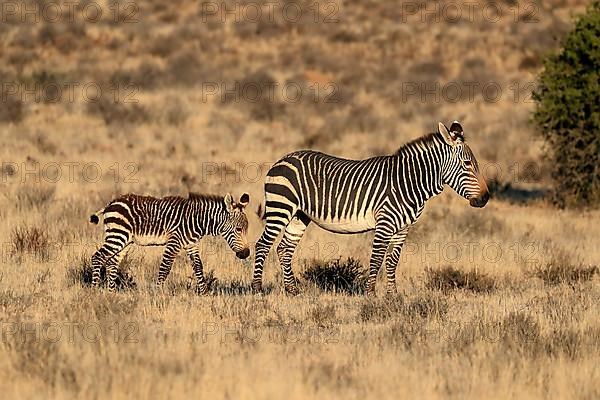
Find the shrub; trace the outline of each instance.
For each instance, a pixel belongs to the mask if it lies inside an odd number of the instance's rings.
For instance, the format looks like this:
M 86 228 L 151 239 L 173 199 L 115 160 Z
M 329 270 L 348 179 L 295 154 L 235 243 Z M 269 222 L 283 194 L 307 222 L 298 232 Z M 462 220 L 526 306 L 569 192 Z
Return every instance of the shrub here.
M 124 69 L 119 69 L 113 72 L 109 80 L 112 87 L 120 90 L 128 88 L 145 89 L 155 89 L 164 79 L 164 72 L 157 64 L 149 62 L 143 62 L 136 70 Z
M 189 111 L 183 102 L 177 97 L 172 96 L 168 96 L 165 100 L 163 108 L 163 118 L 166 123 L 173 126 L 179 126 L 183 124 L 188 119 L 189 115 Z
M 329 262 L 318 261 L 304 271 L 302 275 L 304 279 L 313 283 L 323 291 L 344 292 L 354 294 L 364 293 L 367 278 L 363 271 L 364 270 L 360 262 L 352 258 L 349 258 L 343 261 L 339 259 Z
M 121 102 L 114 101 L 113 99 L 106 97 L 102 97 L 97 101 L 88 103 L 88 110 L 91 114 L 100 116 L 107 125 L 114 124 L 124 124 L 128 123 L 132 124 L 137 123 L 149 121 L 150 116 L 146 109 L 140 105 L 136 103 L 125 104 Z
M 548 285 L 557 285 L 562 283 L 575 284 L 591 280 L 599 271 L 598 267 L 593 265 L 577 265 L 561 262 L 552 261 L 547 264 L 535 267 L 530 274 L 541 279 Z
M 486 293 L 492 291 L 495 286 L 493 279 L 483 273 L 473 270 L 466 272 L 456 269 L 451 266 L 446 266 L 440 269 L 426 268 L 426 287 L 430 289 L 440 290 L 446 292 L 457 289 L 461 289 L 471 291 L 477 293 Z
M 1 102 L 0 113 L 0 122 L 7 123 L 17 123 L 22 121 L 24 115 L 24 111 L 23 102 L 20 98 L 10 96 L 3 92 L 2 94 L 3 101 Z
M 222 100 L 226 103 L 239 102 L 249 107 L 249 113 L 254 120 L 259 120 L 273 121 L 276 117 L 285 113 L 286 105 L 285 101 L 279 98 L 276 88 L 277 83 L 276 79 L 267 72 L 260 70 L 248 75 L 242 79 L 234 82 L 233 86 L 235 89 L 234 97 L 223 96 Z
M 215 79 L 211 78 L 213 71 L 204 63 L 202 63 L 195 50 L 184 50 L 173 54 L 168 60 L 165 72 L 172 84 L 182 86 L 193 86 L 205 82 L 214 81 Z
M 67 273 L 67 282 L 72 285 L 91 286 L 92 282 L 92 273 L 91 258 L 87 256 L 82 256 L 77 260 L 76 264 L 68 268 Z M 134 289 L 136 284 L 132 276 L 128 272 L 128 260 L 126 256 L 117 271 L 116 286 L 117 290 L 130 289 Z M 106 269 L 103 265 L 101 269 L 100 284 L 103 288 L 107 286 Z
M 600 53 L 598 49 L 598 37 L 600 37 L 600 2 L 596 1 L 588 8 L 588 12 L 577 20 L 574 28 L 566 37 L 559 53 L 549 56 L 544 63 L 544 70 L 539 78 L 539 86 L 533 95 L 536 105 L 533 119 L 547 144 L 547 155 L 552 166 L 552 175 L 555 182 L 554 197 L 556 204 L 563 207 L 599 205 L 600 197 L 600 112 Z

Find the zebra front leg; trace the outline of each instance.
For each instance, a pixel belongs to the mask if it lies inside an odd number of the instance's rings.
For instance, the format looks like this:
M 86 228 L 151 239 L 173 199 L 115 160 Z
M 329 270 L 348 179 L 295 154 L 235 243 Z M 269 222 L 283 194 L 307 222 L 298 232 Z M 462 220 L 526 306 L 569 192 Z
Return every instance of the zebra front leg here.
M 370 265 L 366 291 L 367 295 L 374 295 L 377 275 L 385 257 L 386 252 L 393 234 L 386 230 L 383 226 L 376 227 L 370 260 Z
M 270 217 L 268 213 L 266 215 L 266 223 L 265 228 L 255 247 L 255 264 L 253 273 L 252 290 L 256 292 L 262 292 L 262 276 L 264 263 L 275 240 L 283 228 L 289 223 L 289 219 L 286 220 Z
M 310 221 L 310 219 L 303 213 L 298 212 L 285 229 L 283 237 L 277 248 L 278 257 L 283 270 L 284 284 L 286 292 L 291 295 L 297 295 L 299 292 L 292 268 L 292 260 L 295 250 L 303 235 Z
M 157 285 L 162 287 L 165 281 L 169 274 L 174 261 L 177 255 L 180 251 L 182 246 L 180 241 L 178 237 L 174 236 L 168 239 L 161 261 L 159 269 Z
M 186 248 L 186 252 L 192 264 L 194 273 L 197 282 L 196 293 L 203 295 L 207 293 L 208 289 L 203 273 L 203 267 L 197 246 L 194 244 Z
M 406 238 L 408 231 L 408 227 L 407 227 L 397 233 L 391 238 L 390 243 L 391 248 L 392 246 L 392 251 L 387 254 L 386 261 L 387 291 L 388 294 L 393 294 L 397 293 L 396 282 L 395 275 L 397 267 L 401 254 L 402 248 Z

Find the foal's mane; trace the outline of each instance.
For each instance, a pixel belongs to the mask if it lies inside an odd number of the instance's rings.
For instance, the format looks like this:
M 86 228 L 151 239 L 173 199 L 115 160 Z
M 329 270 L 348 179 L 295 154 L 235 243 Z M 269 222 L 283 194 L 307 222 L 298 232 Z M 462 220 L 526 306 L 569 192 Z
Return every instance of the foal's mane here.
M 191 200 L 195 200 L 217 202 L 223 202 L 225 196 L 220 195 L 208 194 L 204 194 L 192 192 L 189 192 L 188 197 Z

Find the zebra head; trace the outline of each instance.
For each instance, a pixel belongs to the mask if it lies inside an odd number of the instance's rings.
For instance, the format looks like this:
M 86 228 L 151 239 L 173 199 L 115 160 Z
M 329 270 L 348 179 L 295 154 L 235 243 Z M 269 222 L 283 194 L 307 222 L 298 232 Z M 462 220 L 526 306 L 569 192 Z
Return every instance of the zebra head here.
M 472 151 L 465 141 L 462 126 L 455 120 L 449 130 L 441 121 L 438 126 L 438 130 L 446 143 L 450 146 L 448 162 L 443 172 L 443 183 L 448 185 L 460 195 L 468 200 L 472 207 L 481 207 L 485 206 L 489 198 L 489 192 L 485 181 L 481 173 L 476 159 Z
M 245 212 L 245 208 L 249 202 L 249 195 L 245 192 L 240 198 L 239 202 L 235 202 L 231 194 L 227 194 L 224 199 L 228 216 L 223 225 L 221 234 L 225 239 L 230 247 L 236 254 L 237 257 L 241 259 L 246 259 L 250 255 L 249 245 L 247 240 L 248 220 Z

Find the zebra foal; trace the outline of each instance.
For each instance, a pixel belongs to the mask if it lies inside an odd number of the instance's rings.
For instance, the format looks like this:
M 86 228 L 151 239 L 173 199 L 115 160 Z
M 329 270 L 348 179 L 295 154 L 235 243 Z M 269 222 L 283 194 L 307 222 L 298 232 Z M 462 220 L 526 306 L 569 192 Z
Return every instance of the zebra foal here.
M 420 216 L 428 199 L 441 193 L 446 184 L 468 201 L 472 207 L 483 207 L 489 199 L 488 189 L 479 169 L 475 156 L 465 141 L 462 125 L 456 121 L 448 128 L 439 122 L 437 132 L 419 138 L 402 146 L 395 154 L 361 160 L 344 159 L 314 151 L 304 150 L 289 154 L 274 164 L 268 172 L 265 182 L 265 228 L 256 245 L 252 286 L 255 291 L 261 291 L 263 266 L 269 251 L 280 232 L 284 231 L 277 253 L 283 272 L 285 289 L 290 295 L 298 292 L 291 265 L 293 254 L 309 223 L 313 222 L 331 232 L 350 234 L 374 230 L 367 288 L 367 294 L 374 294 L 377 273 L 386 258 L 387 292 L 396 292 L 395 273 L 405 239 L 410 227 Z
M 203 274 L 203 267 L 197 245 L 200 239 L 207 235 L 222 235 L 238 258 L 245 259 L 250 253 L 247 237 L 248 221 L 245 212 L 245 208 L 249 202 L 249 195 L 245 193 L 241 196 L 239 202 L 235 202 L 230 194 L 223 196 L 212 196 L 190 193 L 188 198 L 178 197 L 158 198 L 129 194 L 113 199 L 107 206 L 90 216 L 90 223 L 98 224 L 102 214 L 104 225 L 104 244 L 92 255 L 92 283 L 95 287 L 99 284 L 101 267 L 106 264 L 109 291 L 114 291 L 119 262 L 123 259 L 131 243 L 144 246 L 155 245 L 165 245 L 158 275 L 158 284 L 162 285 L 169 274 L 176 255 L 184 248 L 191 262 L 197 282 L 197 293 L 204 294 L 208 290 Z

